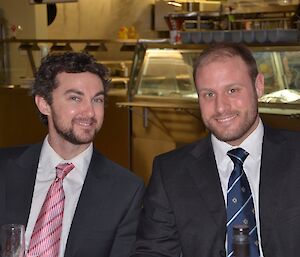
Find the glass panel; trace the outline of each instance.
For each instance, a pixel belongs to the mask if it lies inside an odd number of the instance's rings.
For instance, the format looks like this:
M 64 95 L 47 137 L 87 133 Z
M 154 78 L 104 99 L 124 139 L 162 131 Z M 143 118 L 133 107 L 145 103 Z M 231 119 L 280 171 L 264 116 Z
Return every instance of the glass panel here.
M 283 69 L 284 73 L 287 83 L 287 88 L 290 89 L 295 89 L 300 90 L 300 52 L 292 51 L 290 52 L 281 52 L 280 55 L 283 65 Z
M 256 60 L 258 69 L 259 71 L 260 72 L 264 74 L 265 84 L 265 94 L 279 90 L 283 89 L 285 88 L 285 84 L 281 76 L 282 72 L 279 72 L 282 70 L 280 61 L 279 63 L 277 58 L 276 57 L 276 53 L 274 52 L 255 52 L 253 54 Z
M 265 95 L 259 100 L 262 102 L 285 103 L 299 103 L 300 101 L 300 52 L 296 51 L 280 51 L 276 52 L 258 52 L 254 54 L 257 60 L 260 71 L 264 74 L 265 78 Z
M 192 72 L 193 72 L 193 65 L 195 58 L 199 55 L 199 50 L 190 50 L 158 49 L 147 49 L 143 64 L 137 82 L 138 88 L 137 95 L 157 96 L 166 97 L 182 97 L 197 98 L 197 94 L 195 89 Z M 296 51 L 258 51 L 253 53 L 256 60 L 259 71 L 264 74 L 265 82 L 265 95 L 259 100 L 262 102 L 297 102 L 300 97 L 300 52 Z
M 165 96 L 172 97 L 192 97 L 196 98 L 197 96 L 194 85 L 192 73 L 192 64 L 193 60 L 192 56 L 196 54 L 186 54 L 177 50 L 167 50 L 149 49 L 146 53 L 140 76 L 138 90 L 137 94 L 140 95 Z

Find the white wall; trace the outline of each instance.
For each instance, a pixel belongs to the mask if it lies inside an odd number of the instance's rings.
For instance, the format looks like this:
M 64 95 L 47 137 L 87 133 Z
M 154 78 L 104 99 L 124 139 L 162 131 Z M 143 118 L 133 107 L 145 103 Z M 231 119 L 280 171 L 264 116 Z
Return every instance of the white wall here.
M 57 4 L 57 16 L 53 23 L 48 27 L 49 37 L 70 38 L 79 38 L 112 39 L 116 39 L 118 30 L 122 26 L 135 26 L 141 37 L 150 38 L 157 36 L 155 32 L 151 30 L 151 4 L 154 4 L 154 0 L 84 0 L 80 0 L 75 3 Z
M 18 37 L 23 38 L 61 38 L 59 39 L 75 38 L 116 39 L 118 31 L 121 26 L 135 26 L 141 37 L 146 38 L 151 38 L 156 37 L 156 33 L 151 28 L 152 17 L 151 16 L 151 6 L 156 1 L 152 0 L 80 0 L 74 3 L 57 3 L 57 16 L 53 23 L 47 27 L 46 4 L 35 5 L 29 4 L 29 0 L 0 0 L 0 9 L 9 25 L 15 24 L 22 26 L 23 30 L 18 33 Z
M 123 26 L 129 27 L 134 26 L 141 39 L 142 38 L 157 38 L 157 33 L 152 28 L 152 8 L 155 2 L 154 0 L 78 0 L 78 2 L 72 3 L 60 3 L 56 4 L 57 8 L 57 15 L 53 23 L 48 28 L 48 38 L 57 39 L 101 39 L 110 40 L 117 39 L 119 28 Z M 132 53 L 124 52 L 119 52 L 120 44 L 112 44 L 107 46 L 109 51 L 104 53 L 102 52 L 94 53 L 99 60 L 117 60 L 132 59 Z M 79 46 L 82 48 L 85 46 Z

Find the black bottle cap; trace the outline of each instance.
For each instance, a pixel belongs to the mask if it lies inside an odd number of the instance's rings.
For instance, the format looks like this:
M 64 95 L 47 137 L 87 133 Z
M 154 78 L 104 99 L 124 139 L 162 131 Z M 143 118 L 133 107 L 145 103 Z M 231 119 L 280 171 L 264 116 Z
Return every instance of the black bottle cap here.
M 234 225 L 233 228 L 233 237 L 234 243 L 239 244 L 247 244 L 249 241 L 249 227 L 246 225 Z
M 233 227 L 233 231 L 234 235 L 248 235 L 249 233 L 249 229 L 248 225 L 234 225 Z

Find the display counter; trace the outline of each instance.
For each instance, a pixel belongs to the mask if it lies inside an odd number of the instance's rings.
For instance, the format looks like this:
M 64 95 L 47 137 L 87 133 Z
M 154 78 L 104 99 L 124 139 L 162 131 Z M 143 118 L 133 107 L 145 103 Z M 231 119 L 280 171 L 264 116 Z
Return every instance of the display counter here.
M 179 103 L 185 99 L 194 99 L 197 103 L 197 95 L 192 75 L 193 71 L 193 63 L 198 55 L 206 45 L 174 45 L 152 44 L 148 43 L 140 43 L 136 53 L 137 57 L 129 86 L 132 101 L 136 101 L 141 97 L 151 97 L 159 102 L 164 101 L 166 97 L 180 100 Z M 257 62 L 259 71 L 264 74 L 265 82 L 265 94 L 259 101 L 263 112 L 273 113 L 276 114 L 276 111 L 281 109 L 290 110 L 291 114 L 300 109 L 300 46 L 292 44 L 278 45 L 274 44 L 272 45 L 249 45 Z M 283 113 L 289 115 L 289 110 Z M 278 114 L 282 114 L 279 110 Z
M 137 44 L 132 66 L 133 68 L 129 83 L 129 101 L 117 103 L 118 107 L 129 108 L 131 117 L 131 134 L 130 143 L 131 169 L 148 181 L 151 171 L 153 156 L 199 139 L 207 134 L 205 127 L 201 119 L 193 77 L 193 64 L 196 58 L 206 45 L 184 44 L 172 45 L 146 41 Z M 259 71 L 263 73 L 265 78 L 265 94 L 259 101 L 259 111 L 264 122 L 274 127 L 300 130 L 300 46 L 294 44 L 274 45 L 249 45 L 257 61 Z

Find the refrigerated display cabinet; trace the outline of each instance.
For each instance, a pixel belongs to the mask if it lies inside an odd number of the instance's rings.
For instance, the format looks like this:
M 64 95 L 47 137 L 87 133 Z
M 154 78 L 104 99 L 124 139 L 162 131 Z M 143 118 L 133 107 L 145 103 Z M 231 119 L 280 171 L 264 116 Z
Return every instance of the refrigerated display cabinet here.
M 198 55 L 207 45 L 191 44 L 183 44 L 173 45 L 161 42 L 148 42 L 139 42 L 136 46 L 128 88 L 128 102 L 118 102 L 117 106 L 129 108 L 130 112 L 130 168 L 147 182 L 150 177 L 153 157 L 160 153 L 168 151 L 187 143 L 193 142 L 207 135 L 207 131 L 201 119 L 193 77 L 193 64 Z M 289 44 L 283 45 L 249 45 L 254 54 L 259 70 L 265 75 L 265 95 L 259 100 L 259 111 L 264 122 L 272 126 L 296 130 L 300 130 L 300 57 L 300 46 Z
M 138 43 L 136 48 L 132 74 L 130 79 L 129 86 L 130 99 L 134 102 L 140 101 L 147 102 L 155 102 L 165 104 L 173 102 L 178 103 L 179 107 L 188 103 L 197 103 L 197 96 L 193 79 L 193 62 L 198 55 L 207 45 L 185 44 L 172 45 L 146 41 Z M 300 47 L 295 44 L 272 44 L 268 45 L 249 45 L 257 62 L 259 71 L 264 74 L 265 82 L 265 94 L 260 100 L 260 111 L 263 113 L 290 115 L 300 114 Z

